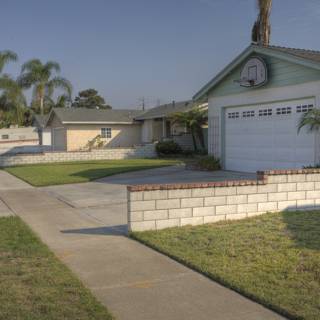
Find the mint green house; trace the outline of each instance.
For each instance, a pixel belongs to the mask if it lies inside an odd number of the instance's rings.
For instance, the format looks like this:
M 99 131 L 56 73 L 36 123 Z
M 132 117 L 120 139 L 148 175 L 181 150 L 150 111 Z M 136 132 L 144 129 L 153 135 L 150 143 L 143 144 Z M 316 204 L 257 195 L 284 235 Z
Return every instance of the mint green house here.
M 209 153 L 220 159 L 224 169 L 237 171 L 254 172 L 258 170 L 299 168 L 320 162 L 320 141 L 318 132 L 309 133 L 305 128 L 298 133 L 297 126 L 302 115 L 312 109 L 320 107 L 320 52 L 316 51 L 270 46 L 266 47 L 251 45 L 237 57 L 197 93 L 193 97 L 195 101 L 208 101 L 209 107 L 209 122 L 208 145 Z

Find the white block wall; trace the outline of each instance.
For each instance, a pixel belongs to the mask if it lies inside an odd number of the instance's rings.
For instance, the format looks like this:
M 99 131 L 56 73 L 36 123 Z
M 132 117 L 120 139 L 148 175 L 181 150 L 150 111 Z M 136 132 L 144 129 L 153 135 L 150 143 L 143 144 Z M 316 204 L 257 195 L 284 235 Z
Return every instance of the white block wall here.
M 51 163 L 62 162 L 75 161 L 98 160 L 115 160 L 119 159 L 142 158 L 152 158 L 156 157 L 155 148 L 153 144 L 146 144 L 148 145 L 138 146 L 134 148 L 120 148 L 102 149 L 84 152 L 47 152 L 35 154 L 28 154 L 6 155 L 0 156 L 0 167 L 6 167 L 19 165 L 32 164 Z
M 128 223 L 130 231 L 158 230 L 171 227 L 178 227 L 186 225 L 199 225 L 229 219 L 241 219 L 269 212 L 274 212 L 286 210 L 305 210 L 320 207 L 320 169 L 270 171 L 258 174 L 258 181 L 230 181 L 195 184 L 128 186 Z

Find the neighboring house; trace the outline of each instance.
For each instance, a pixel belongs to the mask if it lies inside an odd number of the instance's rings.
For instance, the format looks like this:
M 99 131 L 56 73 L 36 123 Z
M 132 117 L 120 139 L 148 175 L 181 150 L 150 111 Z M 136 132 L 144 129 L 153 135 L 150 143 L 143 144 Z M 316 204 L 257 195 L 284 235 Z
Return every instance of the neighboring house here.
M 46 127 L 46 123 L 48 118 L 48 115 L 34 115 L 32 125 L 37 128 L 39 137 L 39 144 L 45 148 L 49 150 L 51 149 L 51 129 Z
M 180 141 L 184 144 L 188 142 L 189 145 L 192 145 L 192 141 L 185 127 L 182 127 L 176 124 L 173 124 L 170 118 L 174 113 L 181 112 L 185 112 L 190 110 L 194 107 L 194 103 L 191 101 L 185 101 L 181 102 L 173 102 L 170 104 L 161 105 L 148 110 L 135 119 L 143 122 L 142 127 L 142 136 L 141 138 L 143 143 L 148 143 L 158 141 L 169 138 L 172 138 Z M 198 107 L 206 108 L 207 104 L 205 103 Z
M 87 146 L 88 142 L 100 135 L 106 147 L 131 147 L 141 143 L 141 123 L 134 119 L 143 112 L 138 110 L 122 110 L 110 109 L 104 110 L 80 108 L 55 108 L 50 112 L 46 124 L 46 128 L 51 128 L 52 146 L 53 151 L 77 151 L 83 149 Z
M 297 168 L 308 165 L 313 165 L 320 162 L 320 138 L 319 133 L 311 133 L 304 129 L 298 134 L 297 128 L 299 120 L 304 113 L 311 109 L 320 107 L 320 52 L 308 50 L 287 48 L 274 46 L 263 47 L 255 45 L 251 45 L 226 67 L 194 96 L 194 101 L 209 101 L 209 153 L 220 159 L 224 169 L 251 172 L 268 169 Z
M 37 131 L 37 128 L 33 127 L 25 127 L 21 128 L 15 127 L 7 128 L 0 129 L 0 154 L 21 153 L 36 152 L 40 152 L 39 145 L 39 139 Z

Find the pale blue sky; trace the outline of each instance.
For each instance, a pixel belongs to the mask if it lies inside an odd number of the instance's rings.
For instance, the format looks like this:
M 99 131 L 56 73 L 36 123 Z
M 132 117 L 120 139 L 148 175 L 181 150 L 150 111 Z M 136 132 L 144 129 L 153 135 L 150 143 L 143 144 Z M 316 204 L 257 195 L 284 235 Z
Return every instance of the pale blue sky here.
M 5 71 L 14 74 L 18 73 L 21 63 L 36 56 L 44 61 L 55 60 L 61 64 L 62 74 L 72 82 L 75 95 L 79 90 L 92 87 L 97 89 L 114 108 L 133 108 L 137 106 L 139 97 L 145 96 L 148 107 L 154 105 L 158 99 L 163 103 L 191 98 L 194 93 L 228 63 L 250 43 L 251 28 L 256 16 L 255 0 L 57 0 L 0 0 L 1 9 L 0 30 L 0 50 L 11 49 L 18 53 L 20 59 L 18 64 L 8 66 Z M 320 0 L 273 0 L 271 44 L 320 50 L 320 41 L 318 36 L 320 28 Z

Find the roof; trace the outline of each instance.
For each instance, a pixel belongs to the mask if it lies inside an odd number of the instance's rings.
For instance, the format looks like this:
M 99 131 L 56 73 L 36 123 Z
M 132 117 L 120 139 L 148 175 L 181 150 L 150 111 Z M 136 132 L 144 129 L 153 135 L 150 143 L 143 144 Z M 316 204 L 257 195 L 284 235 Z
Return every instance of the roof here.
M 178 112 L 182 112 L 190 110 L 193 106 L 193 102 L 191 101 L 183 101 L 181 102 L 175 102 L 168 104 L 161 105 L 148 110 L 134 119 L 139 120 L 144 120 L 151 119 L 168 117 L 174 113 Z
M 295 63 L 300 64 L 304 66 L 320 70 L 320 51 L 309 50 L 303 49 L 282 47 L 280 46 L 261 46 L 253 44 L 248 47 L 229 64 L 211 80 L 204 86 L 193 96 L 193 100 L 202 100 L 207 97 L 208 92 L 212 90 L 217 84 L 235 68 L 253 53 L 258 53 L 267 55 L 275 57 Z
M 134 119 L 144 111 L 138 110 L 110 109 L 103 109 L 105 110 L 98 109 L 76 108 L 55 108 L 51 111 L 49 119 L 54 113 L 63 124 L 129 124 L 134 123 Z
M 33 122 L 36 127 L 45 127 L 46 123 L 48 119 L 48 115 L 41 115 L 35 114 L 33 117 Z
M 311 50 L 295 48 L 290 48 L 278 46 L 268 46 L 268 48 L 273 50 L 285 53 L 302 58 L 312 61 L 320 63 L 320 51 Z

